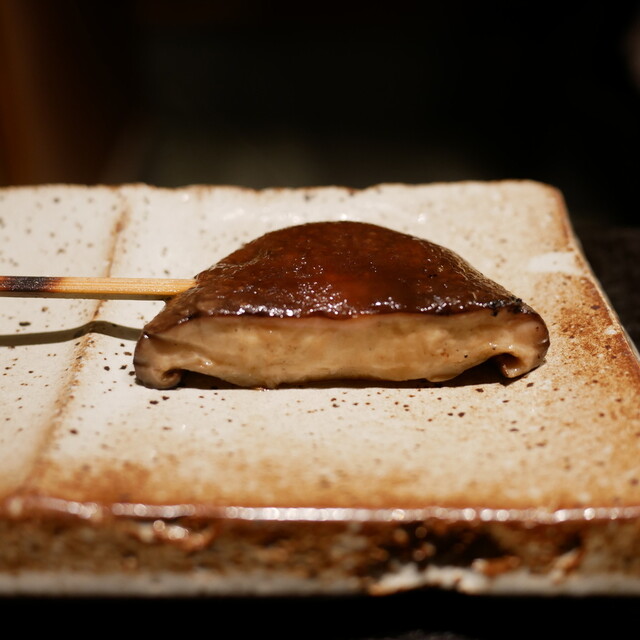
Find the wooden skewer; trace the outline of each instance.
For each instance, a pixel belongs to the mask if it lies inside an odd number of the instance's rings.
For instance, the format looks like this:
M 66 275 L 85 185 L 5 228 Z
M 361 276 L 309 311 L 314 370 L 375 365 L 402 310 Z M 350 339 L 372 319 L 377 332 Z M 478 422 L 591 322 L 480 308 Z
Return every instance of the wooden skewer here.
M 134 299 L 166 299 L 186 290 L 196 284 L 193 279 L 82 277 L 5 276 L 0 276 L 0 296 L 29 297 L 103 298 Z

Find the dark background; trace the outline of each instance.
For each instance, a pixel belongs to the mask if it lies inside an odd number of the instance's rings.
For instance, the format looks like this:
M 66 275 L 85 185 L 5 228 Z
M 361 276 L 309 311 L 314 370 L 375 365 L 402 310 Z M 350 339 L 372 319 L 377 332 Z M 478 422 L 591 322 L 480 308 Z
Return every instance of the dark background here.
M 638 2 L 385 2 L 291 2 L 163 0 L 102 1 L 56 0 L 4 0 L 0 5 L 0 183 L 8 185 L 50 182 L 103 183 L 143 181 L 162 186 L 208 183 L 257 187 L 337 184 L 356 187 L 391 181 L 410 183 L 466 179 L 530 178 L 551 183 L 563 190 L 574 219 L 622 225 L 638 225 L 637 190 L 640 144 L 640 6 Z

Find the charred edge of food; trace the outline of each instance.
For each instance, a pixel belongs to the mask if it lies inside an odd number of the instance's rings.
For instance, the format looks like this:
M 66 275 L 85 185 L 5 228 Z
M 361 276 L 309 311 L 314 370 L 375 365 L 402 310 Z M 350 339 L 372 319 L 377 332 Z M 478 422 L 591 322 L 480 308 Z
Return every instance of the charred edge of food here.
M 492 316 L 496 316 L 502 308 L 506 308 L 513 313 L 526 313 L 527 307 L 521 298 L 513 298 L 507 300 L 499 299 L 491 301 L 485 305 L 492 310 Z
M 20 294 L 30 293 L 35 295 L 45 293 L 55 293 L 63 279 L 62 277 L 30 276 L 0 276 L 0 292 L 9 294 L 13 293 Z
M 342 321 L 373 315 L 382 315 L 395 312 L 406 313 L 418 313 L 426 315 L 449 316 L 481 309 L 487 309 L 491 311 L 491 315 L 495 317 L 503 310 L 510 313 L 517 314 L 536 313 L 520 298 L 513 297 L 505 299 L 496 299 L 483 303 L 479 303 L 472 308 L 462 308 L 461 304 L 459 309 L 449 301 L 442 301 L 438 304 L 431 307 L 414 310 L 390 307 L 378 307 L 372 310 L 354 311 L 340 315 L 328 313 L 323 309 L 308 311 L 288 308 L 276 309 L 269 309 L 241 306 L 236 309 L 228 310 L 219 310 L 214 313 L 199 309 L 195 310 L 191 309 L 186 310 L 184 314 L 176 319 L 175 324 L 180 325 L 196 319 L 219 317 L 225 317 L 230 318 L 242 316 L 253 317 L 269 317 L 281 319 L 326 318 Z

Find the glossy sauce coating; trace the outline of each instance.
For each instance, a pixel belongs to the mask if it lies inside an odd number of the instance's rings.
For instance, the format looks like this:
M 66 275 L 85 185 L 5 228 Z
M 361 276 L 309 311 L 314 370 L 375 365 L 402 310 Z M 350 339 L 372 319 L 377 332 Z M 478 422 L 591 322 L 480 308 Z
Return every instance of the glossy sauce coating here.
M 285 318 L 318 316 L 336 319 L 346 319 L 364 315 L 395 312 L 448 315 L 489 308 L 496 310 L 505 307 L 516 313 L 533 313 L 530 308 L 501 286 L 485 277 L 452 251 L 431 242 L 369 223 L 340 221 L 309 223 L 270 232 L 248 243 L 196 277 L 196 286 L 168 301 L 167 306 L 146 326 L 145 331 L 155 333 L 195 317 L 252 315 Z

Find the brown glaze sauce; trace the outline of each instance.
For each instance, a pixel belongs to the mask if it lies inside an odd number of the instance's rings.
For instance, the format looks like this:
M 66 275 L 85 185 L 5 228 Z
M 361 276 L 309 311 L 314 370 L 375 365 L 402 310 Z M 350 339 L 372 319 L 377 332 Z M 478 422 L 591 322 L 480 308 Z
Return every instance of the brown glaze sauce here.
M 196 276 L 196 286 L 172 298 L 165 307 L 146 327 L 147 331 L 158 332 L 195 317 L 241 315 L 302 318 L 311 316 L 344 319 L 363 315 L 396 312 L 448 315 L 489 308 L 496 312 L 503 307 L 517 313 L 533 313 L 532 309 L 504 288 L 484 276 L 452 251 L 426 240 L 367 223 L 341 221 L 311 223 L 285 228 L 268 233 L 250 242 Z

